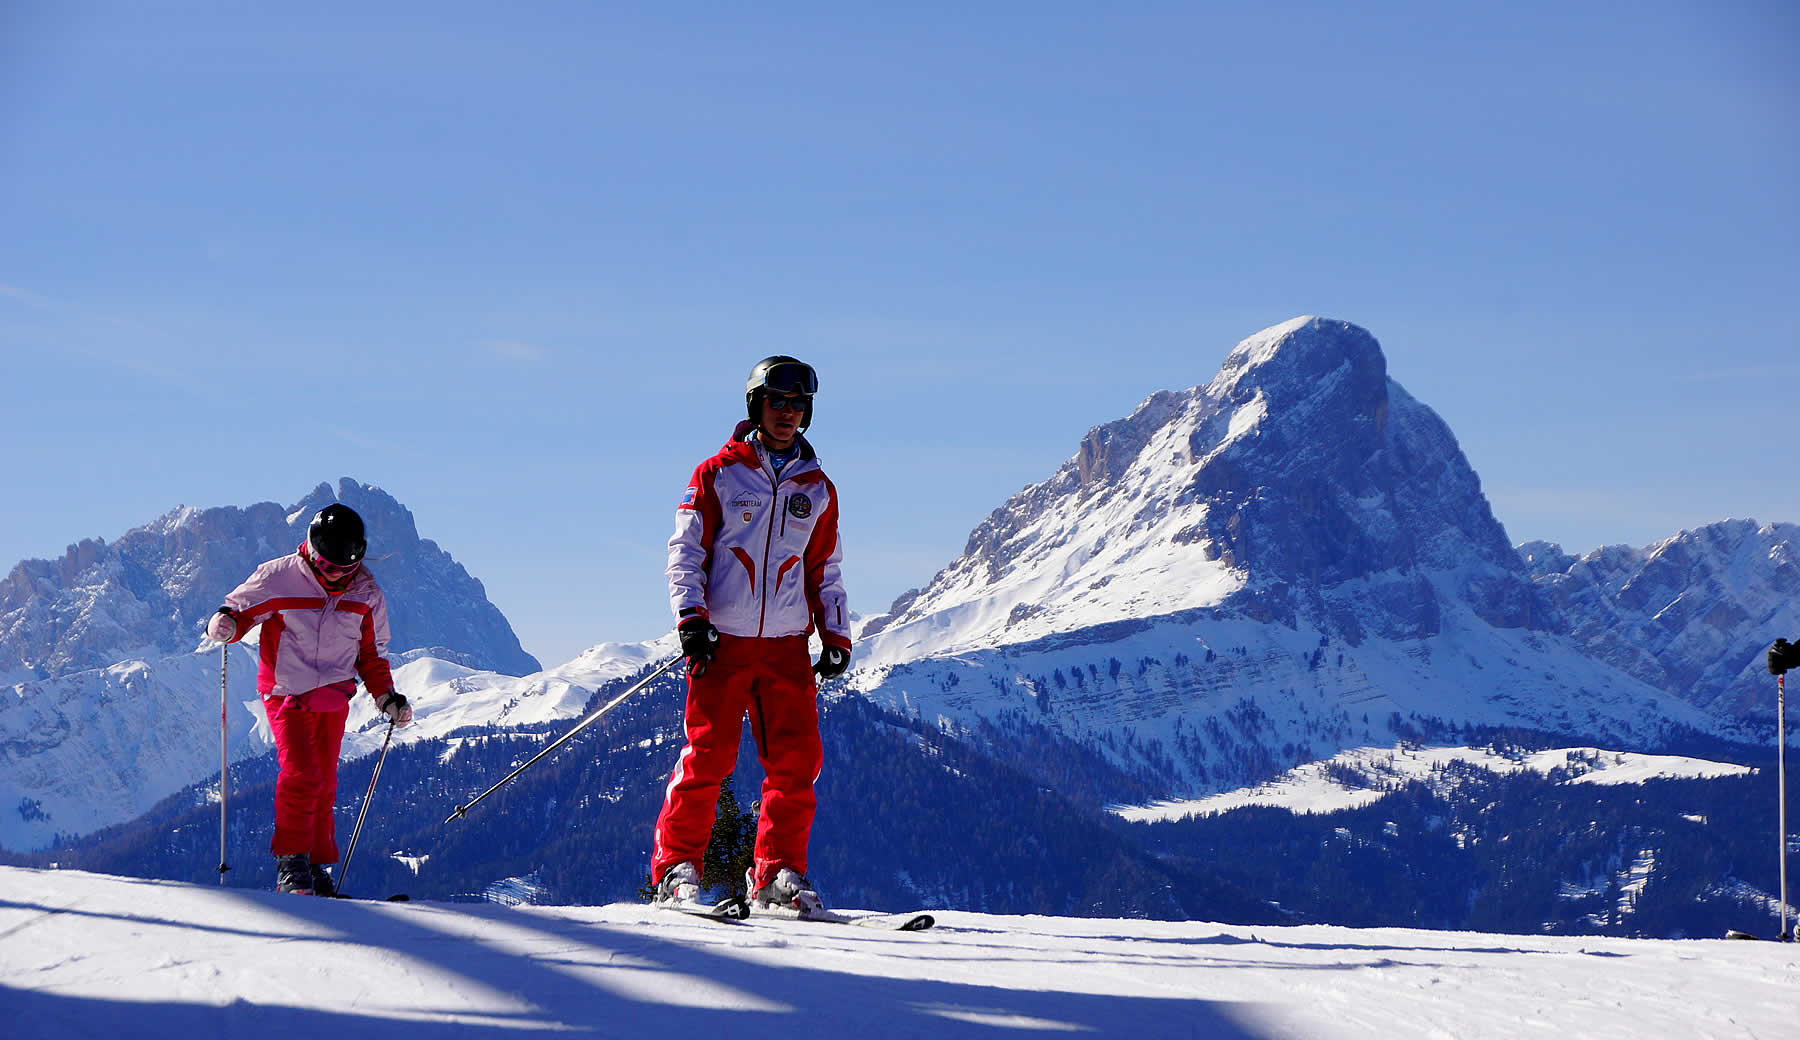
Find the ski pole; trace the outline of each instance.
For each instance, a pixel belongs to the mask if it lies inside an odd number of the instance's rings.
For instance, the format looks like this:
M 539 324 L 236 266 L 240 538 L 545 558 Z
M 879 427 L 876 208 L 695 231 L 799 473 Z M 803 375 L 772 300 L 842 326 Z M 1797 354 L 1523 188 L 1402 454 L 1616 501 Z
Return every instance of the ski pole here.
M 443 822 L 447 823 L 466 815 L 468 810 L 559 747 L 589 725 L 621 703 L 685 657 L 679 653 L 632 687 L 589 715 L 566 734 L 549 745 L 468 803 L 457 807 Z
M 220 687 L 221 691 L 220 714 L 221 733 L 220 820 L 219 862 L 217 868 L 219 883 L 225 884 L 225 874 L 230 868 L 227 863 L 227 805 L 228 783 L 228 723 L 227 718 L 228 644 L 220 644 Z
M 383 745 L 372 774 L 370 783 L 361 807 L 343 863 L 339 870 L 335 886 L 339 895 L 344 895 L 344 885 L 360 832 L 387 752 L 389 747 L 395 726 L 394 721 L 390 718 Z
M 1789 939 L 1787 920 L 1788 915 L 1787 870 L 1787 849 L 1785 801 L 1785 674 L 1778 674 L 1778 705 L 1777 709 L 1778 747 L 1778 833 L 1779 861 L 1780 937 L 1784 942 Z

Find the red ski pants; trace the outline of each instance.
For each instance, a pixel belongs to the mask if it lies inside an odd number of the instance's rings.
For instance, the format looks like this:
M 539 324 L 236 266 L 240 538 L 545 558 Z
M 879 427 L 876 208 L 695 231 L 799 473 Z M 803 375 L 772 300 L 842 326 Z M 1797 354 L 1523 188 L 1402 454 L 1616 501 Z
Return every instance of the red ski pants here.
M 814 784 L 823 765 L 823 752 L 818 723 L 817 693 L 806 637 L 748 638 L 721 634 L 716 656 L 701 676 L 690 676 L 685 715 L 687 743 L 670 778 L 655 830 L 651 877 L 659 880 L 668 868 L 683 861 L 700 866 L 713 829 L 720 784 L 736 766 L 742 723 L 747 713 L 765 775 L 761 791 L 761 811 L 755 846 L 755 885 L 765 885 L 781 867 L 805 874 L 810 833 L 816 807 Z
M 347 700 L 338 689 L 322 688 L 297 697 L 264 696 L 263 701 L 275 744 L 279 767 L 274 799 L 275 823 L 270 849 L 275 856 L 305 853 L 313 864 L 323 865 L 338 862 L 334 817 L 338 759 L 347 718 Z

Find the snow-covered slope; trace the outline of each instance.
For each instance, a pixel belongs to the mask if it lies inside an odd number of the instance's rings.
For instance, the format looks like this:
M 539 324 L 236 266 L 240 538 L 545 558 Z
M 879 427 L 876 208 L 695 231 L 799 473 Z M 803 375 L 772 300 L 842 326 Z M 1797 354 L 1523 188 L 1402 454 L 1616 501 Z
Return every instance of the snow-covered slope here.
M 326 1035 L 352 1037 L 587 1034 L 648 1037 L 695 1033 L 756 1037 L 968 1037 L 1078 1035 L 1110 1037 L 1507 1038 L 1540 1033 L 1589 1038 L 1782 1036 L 1792 1033 L 1791 948 L 1766 943 L 1538 937 L 1316 926 L 1282 928 L 942 912 L 937 930 L 914 934 L 757 919 L 743 925 L 709 923 L 629 904 L 565 908 L 333 901 L 79 873 L 0 868 L 0 985 L 6 992 L 7 1036 L 22 1040 L 96 1036 L 164 1037 Z
M 593 694 L 608 682 L 628 676 L 673 657 L 680 647 L 676 638 L 671 635 L 645 643 L 601 643 L 566 664 L 522 677 L 477 671 L 429 657 L 407 663 L 395 670 L 396 684 L 415 706 L 415 722 L 403 733 L 409 741 L 445 736 L 463 728 L 481 726 L 526 726 L 574 718 L 582 713 Z M 379 716 L 367 698 L 359 698 L 350 717 L 343 756 L 346 760 L 379 748 L 385 732 L 385 716 Z
M 851 683 L 881 703 L 959 725 L 1044 725 L 1095 743 L 1115 761 L 1167 784 L 1173 798 L 1230 790 L 1353 746 L 1383 743 L 1436 723 L 1522 726 L 1632 748 L 1652 747 L 1674 727 L 1717 730 L 1715 718 L 1587 654 L 1513 549 L 1447 426 L 1389 377 L 1379 345 L 1366 331 L 1343 322 L 1298 317 L 1240 342 L 1211 381 L 1186 392 L 1154 394 L 1128 418 L 1093 430 L 1058 473 L 1005 502 L 974 531 L 962 556 L 863 630 Z
M 1540 585 L 1548 590 L 1579 644 L 1593 656 L 1723 717 L 1767 719 L 1774 711 L 1774 685 L 1765 668 L 1765 651 L 1774 639 L 1800 635 L 1800 526 L 1728 520 L 1681 533 L 1647 547 L 1608 546 L 1574 558 L 1552 543 L 1534 542 L 1518 547 Z
M 1655 779 L 1711 778 L 1755 772 L 1748 767 L 1687 757 L 1611 751 L 1595 748 L 1565 748 L 1506 755 L 1492 748 L 1443 747 L 1401 748 L 1354 748 L 1326 760 L 1304 764 L 1267 783 L 1207 798 L 1112 809 L 1120 818 L 1140 822 L 1208 816 L 1251 805 L 1276 807 L 1299 813 L 1330 813 L 1372 804 L 1406 781 L 1435 782 L 1446 765 L 1457 761 L 1502 774 L 1527 770 L 1547 775 L 1560 769 L 1565 783 L 1615 785 L 1641 783 Z M 1343 776 L 1357 776 L 1357 783 L 1345 784 Z
M 19 851 L 48 847 L 59 833 L 71 837 L 134 818 L 171 794 L 220 770 L 220 654 L 217 650 L 145 661 L 134 661 L 0 689 L 0 848 Z M 261 711 L 255 693 L 256 662 L 253 648 L 238 645 L 229 651 L 227 734 L 232 761 L 268 750 L 268 744 L 254 735 Z

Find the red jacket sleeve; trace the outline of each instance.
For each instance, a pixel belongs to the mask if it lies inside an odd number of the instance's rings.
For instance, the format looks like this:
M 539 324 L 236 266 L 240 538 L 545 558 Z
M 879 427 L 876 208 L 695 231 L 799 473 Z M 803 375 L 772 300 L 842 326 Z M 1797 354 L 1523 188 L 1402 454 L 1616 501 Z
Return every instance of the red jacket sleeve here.
M 842 550 L 838 530 L 838 495 L 835 487 L 827 478 L 828 504 L 815 527 L 806 549 L 806 587 L 810 610 L 822 642 L 847 651 L 851 646 L 849 613 L 841 573 Z

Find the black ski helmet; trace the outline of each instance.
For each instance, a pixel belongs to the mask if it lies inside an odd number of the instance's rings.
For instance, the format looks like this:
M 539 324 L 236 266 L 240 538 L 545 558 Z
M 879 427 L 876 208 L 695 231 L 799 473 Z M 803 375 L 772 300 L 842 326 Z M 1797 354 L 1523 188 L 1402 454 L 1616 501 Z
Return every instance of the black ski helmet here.
M 760 424 L 762 398 L 769 389 L 779 394 L 797 394 L 804 396 L 805 404 L 800 425 L 802 430 L 810 427 L 813 415 L 812 398 L 818 388 L 817 374 L 811 366 L 790 356 L 778 355 L 762 359 L 753 366 L 746 384 L 746 402 L 748 417 L 754 423 Z
M 341 503 L 332 503 L 315 514 L 309 525 L 308 539 L 314 553 L 319 557 L 338 566 L 350 566 L 361 561 L 366 551 L 365 527 L 361 518 L 353 509 Z

